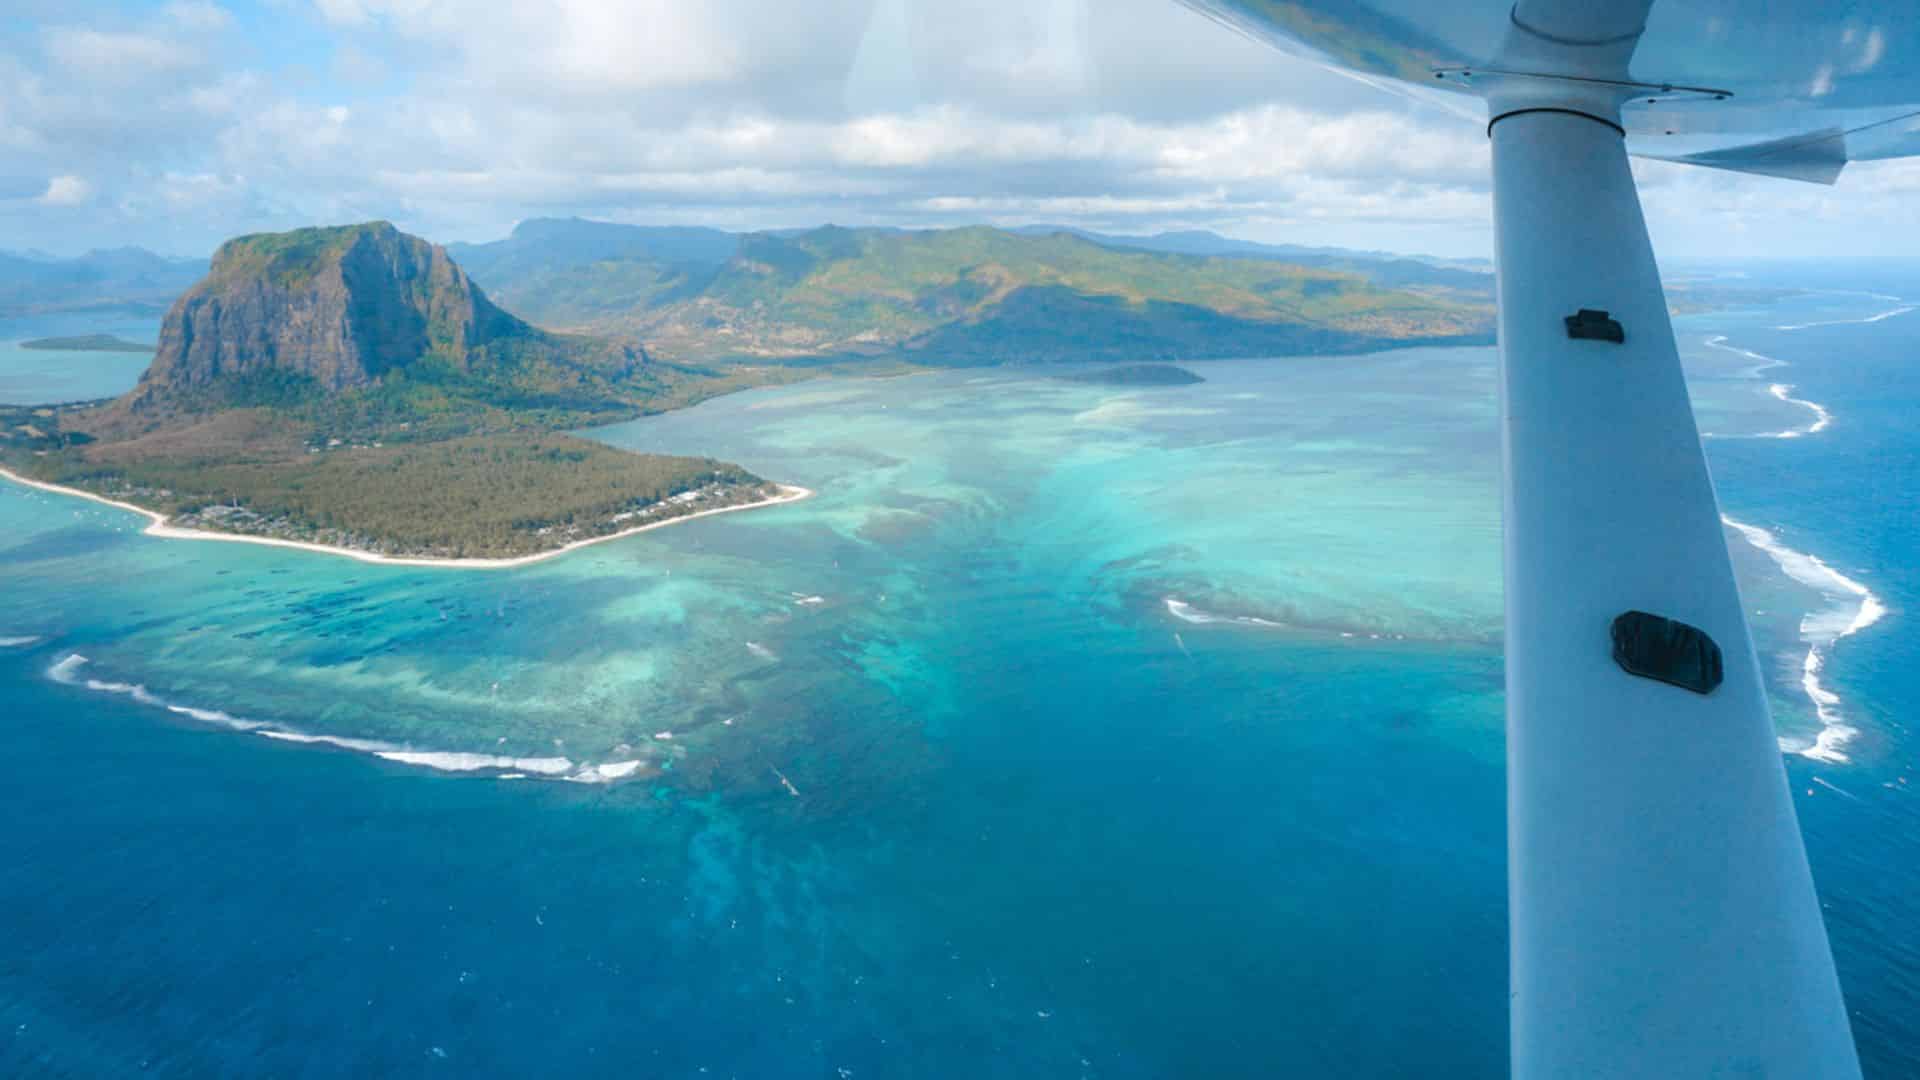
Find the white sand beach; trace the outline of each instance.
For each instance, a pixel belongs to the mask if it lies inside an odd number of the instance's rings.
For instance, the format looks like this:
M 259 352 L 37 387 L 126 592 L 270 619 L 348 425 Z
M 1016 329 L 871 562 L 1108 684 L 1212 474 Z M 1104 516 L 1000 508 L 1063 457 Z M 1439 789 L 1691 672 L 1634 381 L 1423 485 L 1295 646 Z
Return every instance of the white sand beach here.
M 159 538 L 243 543 L 297 549 L 377 564 L 401 566 L 460 569 L 507 569 L 537 563 L 575 550 L 704 517 L 794 502 L 810 497 L 814 491 L 797 485 L 775 484 L 780 494 L 750 503 L 708 509 L 573 542 L 547 551 L 507 558 L 438 558 L 414 556 L 393 556 L 353 549 L 307 542 L 183 528 L 169 525 L 166 515 L 132 504 L 75 488 L 32 479 L 0 467 L 0 477 L 28 487 L 84 499 L 145 516 L 150 522 L 143 534 Z

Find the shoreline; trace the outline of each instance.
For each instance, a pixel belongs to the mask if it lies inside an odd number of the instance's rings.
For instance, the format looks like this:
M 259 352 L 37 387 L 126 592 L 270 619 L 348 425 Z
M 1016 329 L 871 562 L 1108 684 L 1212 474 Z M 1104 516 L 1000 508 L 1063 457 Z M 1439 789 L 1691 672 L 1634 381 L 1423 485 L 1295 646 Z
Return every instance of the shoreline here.
M 181 528 L 169 525 L 167 516 L 156 511 L 80 489 L 32 479 L 0 465 L 0 477 L 23 486 L 63 495 L 77 497 L 146 517 L 150 523 L 141 533 L 154 538 L 244 543 L 293 549 L 346 558 L 371 564 L 442 569 L 506 569 L 535 564 L 578 549 L 709 516 L 795 502 L 811 497 L 815 492 L 802 486 L 774 483 L 780 494 L 752 502 L 703 510 L 565 544 L 551 550 L 509 557 L 441 558 L 426 556 L 389 555 L 310 542 Z

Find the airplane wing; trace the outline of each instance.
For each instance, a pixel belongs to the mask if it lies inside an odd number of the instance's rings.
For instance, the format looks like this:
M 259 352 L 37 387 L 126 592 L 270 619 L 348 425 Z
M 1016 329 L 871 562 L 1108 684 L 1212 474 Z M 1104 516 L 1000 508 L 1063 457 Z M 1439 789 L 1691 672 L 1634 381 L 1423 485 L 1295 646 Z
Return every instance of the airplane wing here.
M 1920 151 L 1920 9 L 1909 5 L 1788 0 L 1309 0 L 1182 0 L 1190 6 L 1306 58 L 1395 83 L 1416 96 L 1473 95 L 1484 101 L 1492 146 L 1503 427 L 1508 735 L 1511 1059 L 1515 1077 L 1858 1077 L 1854 1045 L 1628 158 L 1635 151 L 1702 165 L 1831 182 L 1848 160 Z

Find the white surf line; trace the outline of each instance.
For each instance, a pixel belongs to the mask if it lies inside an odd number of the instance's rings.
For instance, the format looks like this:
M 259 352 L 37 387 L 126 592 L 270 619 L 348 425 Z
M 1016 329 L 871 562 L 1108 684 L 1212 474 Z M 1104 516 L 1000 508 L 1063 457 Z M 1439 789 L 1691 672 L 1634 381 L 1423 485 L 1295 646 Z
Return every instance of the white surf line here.
M 1798 324 L 1776 326 L 1774 329 L 1781 331 L 1794 331 L 1823 326 L 1858 324 L 1870 324 L 1913 311 L 1920 305 L 1911 304 L 1901 298 L 1882 294 L 1868 293 L 1862 294 L 1884 301 L 1892 302 L 1900 306 L 1864 318 L 1821 320 Z
M 1858 796 L 1816 775 L 1810 778 L 1812 782 L 1855 802 L 1861 801 Z
M 1739 373 L 1744 377 L 1756 377 L 1765 372 L 1778 367 L 1787 366 L 1785 361 L 1749 350 L 1728 344 L 1725 334 L 1709 336 L 1703 341 L 1706 346 L 1740 355 L 1758 362 L 1757 366 Z
M 1814 421 L 1804 429 L 1777 433 L 1772 437 L 1781 438 L 1789 438 L 1818 433 L 1828 427 L 1833 419 L 1830 412 L 1817 402 L 1792 397 L 1791 392 L 1794 388 L 1792 384 L 1771 384 L 1768 391 L 1781 402 L 1802 406 L 1812 411 L 1815 416 Z
M 1830 605 L 1803 617 L 1800 627 L 1802 641 L 1809 647 L 1802 666 L 1802 688 L 1813 704 L 1822 729 L 1810 745 L 1798 745 L 1795 740 L 1780 739 L 1781 750 L 1814 760 L 1840 764 L 1849 760 L 1842 748 L 1859 733 L 1840 712 L 1841 699 L 1822 684 L 1821 675 L 1828 655 L 1839 641 L 1874 624 L 1887 614 L 1885 606 L 1866 586 L 1834 569 L 1819 558 L 1784 546 L 1770 530 L 1743 523 L 1723 514 L 1722 521 L 1771 558 L 1791 578 L 1820 592 Z
M 95 679 L 81 672 L 90 661 L 80 653 L 72 653 L 52 665 L 45 674 L 55 682 L 96 692 L 125 696 L 142 705 L 165 710 L 208 725 L 298 745 L 322 745 L 365 754 L 402 765 L 454 773 L 493 773 L 500 779 L 523 778 L 529 774 L 545 779 L 584 783 L 608 783 L 638 774 L 648 763 L 639 759 L 580 764 L 564 756 L 516 757 L 472 752 L 421 750 L 382 740 L 308 733 L 237 717 L 220 710 L 198 708 L 169 701 L 148 691 L 144 685 Z
M 1780 545 L 1770 531 L 1723 516 L 1723 521 L 1775 561 L 1791 578 L 1819 591 L 1829 602 L 1829 608 L 1807 614 L 1801 622 L 1801 635 L 1809 650 L 1803 663 L 1802 685 L 1823 727 L 1811 745 L 1801 747 L 1789 739 L 1779 739 L 1781 750 L 1816 760 L 1837 763 L 1849 760 L 1842 749 L 1859 731 L 1845 721 L 1839 710 L 1840 698 L 1824 686 L 1819 678 L 1828 654 L 1839 640 L 1877 622 L 1885 613 L 1885 607 L 1865 586 L 1835 570 L 1815 556 Z M 1785 439 L 1817 434 L 1831 425 L 1833 415 L 1821 404 L 1792 396 L 1793 384 L 1773 383 L 1767 389 L 1777 400 L 1806 408 L 1814 414 L 1813 422 L 1802 428 L 1732 437 Z M 1776 367 L 1787 366 L 1785 361 L 1726 343 L 1725 335 L 1707 338 L 1704 344 L 1760 362 L 1743 374 L 1756 377 Z M 1839 322 L 1875 322 L 1913 309 L 1910 305 L 1861 320 L 1833 320 Z M 1823 323 L 1776 328 L 1790 330 Z M 1872 296 L 1898 302 L 1898 297 Z
M 158 538 L 243 543 L 300 550 L 320 554 L 344 557 L 367 563 L 397 566 L 456 569 L 506 569 L 534 564 L 580 549 L 700 518 L 798 501 L 813 496 L 813 490 L 794 485 L 776 484 L 778 495 L 753 502 L 699 511 L 571 543 L 551 550 L 512 558 L 445 558 L 394 556 L 308 542 L 181 528 L 167 524 L 168 517 L 152 510 L 76 488 L 34 480 L 0 466 L 0 478 L 32 488 L 91 501 L 144 516 L 151 522 L 142 534 Z
M 801 793 L 785 774 L 775 766 L 769 765 L 770 769 L 778 779 L 780 783 L 791 796 L 797 798 L 801 797 Z
M 1161 598 L 1168 615 L 1182 622 L 1197 625 L 1222 625 L 1296 631 L 1323 634 L 1335 634 L 1342 639 L 1395 640 L 1406 641 L 1407 635 L 1399 633 L 1386 633 L 1363 630 L 1342 630 L 1335 626 L 1298 626 L 1250 615 L 1225 615 L 1206 610 L 1176 596 L 1166 595 Z M 1179 632 L 1175 631 L 1173 636 L 1176 644 L 1188 658 L 1192 656 Z
M 1831 413 L 1819 403 L 1791 396 L 1794 386 L 1786 383 L 1773 383 L 1768 389 L 1771 395 L 1784 403 L 1800 406 L 1814 413 L 1814 420 L 1806 427 L 1787 430 L 1739 435 L 1725 435 L 1709 432 L 1702 432 L 1702 438 L 1763 438 L 1786 439 L 1815 434 L 1829 427 L 1833 418 Z M 1756 377 L 1773 368 L 1787 366 L 1785 361 L 1726 343 L 1726 335 L 1715 335 L 1704 340 L 1705 345 L 1758 361 L 1758 365 L 1741 373 L 1744 377 Z
M 1227 616 L 1209 612 L 1179 598 L 1170 595 L 1162 598 L 1167 612 L 1176 619 L 1196 625 L 1217 624 L 1227 624 L 1257 626 L 1268 628 L 1284 628 L 1281 623 L 1253 616 Z M 1184 652 L 1184 642 L 1180 643 Z

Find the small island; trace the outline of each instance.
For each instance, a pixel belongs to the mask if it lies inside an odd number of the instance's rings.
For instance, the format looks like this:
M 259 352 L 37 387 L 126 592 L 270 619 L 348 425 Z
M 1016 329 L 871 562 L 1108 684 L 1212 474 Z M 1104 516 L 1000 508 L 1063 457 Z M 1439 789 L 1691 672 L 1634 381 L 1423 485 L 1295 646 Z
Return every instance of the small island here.
M 156 352 L 156 345 L 130 341 L 110 334 L 97 333 L 85 335 L 43 338 L 21 342 L 19 347 L 28 350 L 139 353 L 150 354 Z
M 1178 386 L 1191 385 L 1206 382 L 1204 378 L 1184 368 L 1169 364 L 1157 363 L 1144 363 L 1112 367 L 1058 376 L 1066 381 L 1115 386 Z

